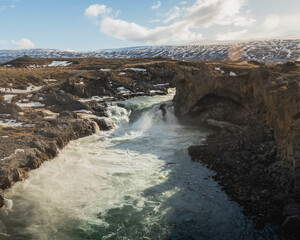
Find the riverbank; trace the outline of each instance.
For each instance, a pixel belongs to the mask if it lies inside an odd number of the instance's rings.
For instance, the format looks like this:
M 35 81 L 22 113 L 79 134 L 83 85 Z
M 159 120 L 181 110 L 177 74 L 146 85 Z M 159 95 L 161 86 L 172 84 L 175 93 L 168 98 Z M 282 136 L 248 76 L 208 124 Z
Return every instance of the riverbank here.
M 0 65 L 0 190 L 0 207 L 5 204 L 3 190 L 9 188 L 17 182 L 26 178 L 30 170 L 39 168 L 44 162 L 54 158 L 62 148 L 72 140 L 84 137 L 97 132 L 111 129 L 114 124 L 106 112 L 108 102 L 123 100 L 138 96 L 151 96 L 159 94 L 166 95 L 169 87 L 174 86 L 174 76 L 177 74 L 170 70 L 174 67 L 174 62 L 161 59 L 123 60 L 79 59 L 39 59 L 24 57 Z
M 299 234 L 298 230 L 300 225 L 299 170 L 299 134 L 300 84 L 299 80 L 300 72 L 299 64 L 293 63 L 253 67 L 247 63 L 240 63 L 240 71 L 222 66 L 214 67 L 207 63 L 203 63 L 201 70 L 178 82 L 175 103 L 176 114 L 182 122 L 194 125 L 203 125 L 208 126 L 216 130 L 217 134 L 208 138 L 206 146 L 193 146 L 189 148 L 190 154 L 194 160 L 203 162 L 210 168 L 216 171 L 215 179 L 219 181 L 229 196 L 243 206 L 245 215 L 252 217 L 256 221 L 258 228 L 269 222 L 281 225 L 284 229 L 293 234 Z
M 257 231 L 253 222 L 243 215 L 240 207 L 235 201 L 230 201 L 227 195 L 211 177 L 214 173 L 202 164 L 191 161 L 187 149 L 190 145 L 204 143 L 206 138 L 210 133 L 207 129 L 180 125 L 175 117 L 171 101 L 173 97 L 173 93 L 166 95 L 134 98 L 121 102 L 121 105 L 111 104 L 106 111 L 118 126 L 110 131 L 101 131 L 96 134 L 69 143 L 54 160 L 46 162 L 39 170 L 29 172 L 29 178 L 16 184 L 6 192 L 8 206 L 0 210 L 0 238 L 4 240 L 25 239 L 37 239 L 42 238 L 46 240 L 60 239 L 69 240 L 94 239 L 128 239 L 137 240 L 145 238 L 152 239 L 255 239 L 260 238 L 271 239 L 278 235 L 272 225 Z M 164 118 L 160 107 L 163 103 L 166 112 Z

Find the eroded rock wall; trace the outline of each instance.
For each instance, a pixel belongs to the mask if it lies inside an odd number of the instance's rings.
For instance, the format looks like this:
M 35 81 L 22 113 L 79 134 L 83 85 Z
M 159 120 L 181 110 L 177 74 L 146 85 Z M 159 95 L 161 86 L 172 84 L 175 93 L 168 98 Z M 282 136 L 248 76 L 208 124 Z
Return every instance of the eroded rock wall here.
M 230 70 L 230 67 L 217 67 L 211 63 L 203 63 L 198 65 L 199 70 L 191 72 L 177 81 L 177 91 L 174 100 L 176 115 L 183 121 L 187 121 L 196 124 L 209 124 L 215 127 L 228 128 L 228 124 L 232 126 L 231 131 L 237 131 L 244 128 L 255 128 L 255 126 L 263 126 L 268 132 L 272 133 L 278 148 L 277 158 L 272 167 L 278 176 L 278 184 L 288 179 L 289 184 L 283 184 L 287 191 L 293 190 L 300 194 L 300 73 L 299 66 L 291 63 L 274 66 L 261 66 L 261 67 L 249 65 L 243 66 L 243 70 L 236 75 L 237 69 Z M 235 63 L 235 67 L 239 68 L 239 63 Z M 223 73 L 223 69 L 227 69 Z

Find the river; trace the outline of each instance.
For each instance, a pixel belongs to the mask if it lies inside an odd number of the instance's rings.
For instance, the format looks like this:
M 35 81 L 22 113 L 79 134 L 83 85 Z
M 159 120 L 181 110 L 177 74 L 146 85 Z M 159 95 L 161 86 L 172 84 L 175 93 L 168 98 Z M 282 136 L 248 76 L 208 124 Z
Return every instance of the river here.
M 0 239 L 15 240 L 19 239 L 64 240 L 95 239 L 268 239 L 269 230 L 256 231 L 252 222 L 242 214 L 240 206 L 231 201 L 212 178 L 213 172 L 197 162 L 192 162 L 186 149 L 193 144 L 205 144 L 205 138 L 210 134 L 208 130 L 180 125 L 174 116 L 171 101 L 173 93 L 166 96 L 141 97 L 110 105 L 107 112 L 117 125 L 112 131 L 98 133 L 69 143 L 54 160 L 47 162 L 40 168 L 29 173 L 28 179 L 17 183 L 6 192 L 7 207 L 0 210 Z M 163 103 L 167 103 L 167 113 L 164 119 L 159 106 Z

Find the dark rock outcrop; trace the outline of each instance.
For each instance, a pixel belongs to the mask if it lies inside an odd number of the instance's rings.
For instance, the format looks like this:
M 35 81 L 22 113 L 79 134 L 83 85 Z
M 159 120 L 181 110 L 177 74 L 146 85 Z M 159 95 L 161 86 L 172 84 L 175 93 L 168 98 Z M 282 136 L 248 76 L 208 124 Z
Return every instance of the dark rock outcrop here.
M 265 215 L 262 221 L 273 221 L 274 215 L 277 220 L 282 218 L 284 204 L 299 201 L 300 185 L 300 68 L 298 64 L 287 64 L 271 66 L 258 66 L 244 64 L 242 71 L 238 72 L 239 64 L 235 65 L 235 71 L 231 68 L 234 64 L 224 63 L 225 67 L 216 68 L 216 65 L 209 63 L 198 64 L 198 70 L 186 75 L 178 80 L 176 95 L 174 99 L 175 113 L 181 121 L 191 124 L 204 124 L 212 127 L 219 132 L 209 138 L 207 146 L 196 146 L 189 149 L 193 159 L 203 161 L 217 172 L 217 178 L 231 197 L 242 204 L 249 215 L 261 214 Z
M 57 156 L 59 149 L 61 149 L 72 140 L 91 135 L 98 129 L 95 122 L 85 119 L 78 118 L 78 116 L 71 112 L 62 112 L 57 119 L 53 119 L 45 120 L 36 125 L 33 130 L 32 134 L 24 133 L 13 140 L 22 142 L 22 145 L 15 143 L 23 149 L 17 149 L 16 151 L 14 145 L 10 151 L 11 140 L 7 141 L 1 141 L 1 146 L 6 147 L 6 156 L 2 156 L 0 168 L 0 189 L 5 189 L 11 187 L 14 183 L 27 177 L 27 172 L 33 169 L 37 169 L 44 162 Z M 4 203 L 1 199 L 3 199 L 3 192 L 0 191 L 0 207 L 2 207 Z

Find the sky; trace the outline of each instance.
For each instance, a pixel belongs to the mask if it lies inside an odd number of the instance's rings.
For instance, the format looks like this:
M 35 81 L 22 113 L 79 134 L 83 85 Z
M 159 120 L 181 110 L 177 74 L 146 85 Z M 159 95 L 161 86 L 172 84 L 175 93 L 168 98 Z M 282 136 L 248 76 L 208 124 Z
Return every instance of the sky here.
M 215 40 L 236 40 L 283 37 L 288 36 L 300 36 L 300 0 L 159 0 L 66 0 L 0 0 L 0 49 L 14 49 L 47 48 L 74 51 L 82 51 L 152 45 L 173 44 Z

